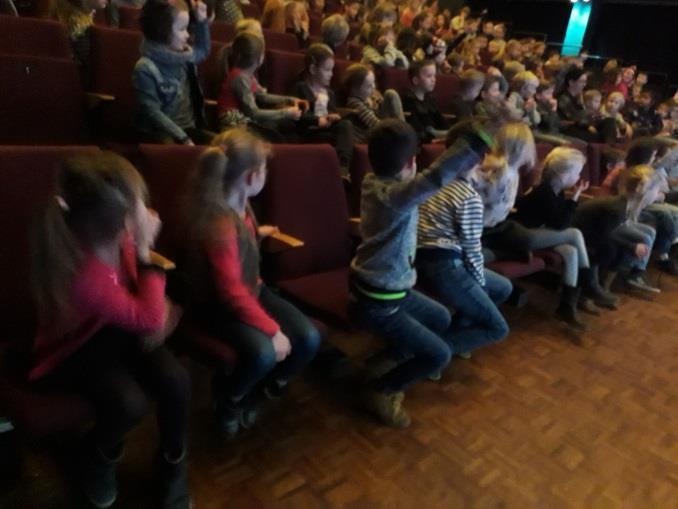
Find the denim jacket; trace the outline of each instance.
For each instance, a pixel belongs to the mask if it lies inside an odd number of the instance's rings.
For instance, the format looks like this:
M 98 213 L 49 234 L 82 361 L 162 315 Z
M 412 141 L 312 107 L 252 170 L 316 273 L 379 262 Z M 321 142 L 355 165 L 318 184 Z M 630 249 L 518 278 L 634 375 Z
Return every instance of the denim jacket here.
M 134 69 L 132 79 L 136 94 L 137 107 L 135 123 L 139 133 L 158 134 L 170 137 L 178 142 L 184 142 L 189 138 L 185 131 L 172 120 L 176 113 L 177 105 L 176 97 L 182 86 L 182 79 L 190 79 L 191 101 L 193 106 L 196 128 L 205 126 L 203 93 L 197 75 L 197 65 L 208 57 L 210 50 L 210 37 L 208 23 L 204 22 L 194 24 L 194 48 L 180 53 L 169 50 L 167 46 L 143 39 L 140 50 L 142 56 L 137 62 Z

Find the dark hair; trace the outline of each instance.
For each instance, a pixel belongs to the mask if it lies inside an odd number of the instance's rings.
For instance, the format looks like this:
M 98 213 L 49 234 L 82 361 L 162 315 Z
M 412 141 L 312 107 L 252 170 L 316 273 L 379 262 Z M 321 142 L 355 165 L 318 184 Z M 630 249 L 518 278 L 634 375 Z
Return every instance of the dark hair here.
M 149 40 L 161 44 L 168 44 L 172 34 L 172 27 L 176 14 L 180 11 L 189 11 L 188 6 L 184 0 L 176 0 L 171 3 L 166 0 L 148 0 L 143 6 L 139 20 L 144 37 Z
M 413 81 L 414 77 L 419 77 L 421 71 L 424 67 L 431 66 L 436 67 L 436 62 L 428 58 L 423 60 L 417 60 L 411 63 L 408 72 L 410 81 Z
M 334 58 L 334 53 L 328 45 L 321 43 L 313 43 L 307 50 L 305 54 L 305 72 L 307 75 L 312 64 L 317 67 L 323 64 L 326 60 Z
M 235 37 L 231 46 L 230 66 L 235 68 L 246 69 L 258 64 L 264 51 L 264 40 L 260 37 L 252 33 L 244 32 Z
M 363 64 L 356 63 L 349 66 L 344 73 L 343 82 L 343 89 L 346 97 L 350 97 L 354 89 L 362 84 L 370 72 L 373 72 L 372 68 Z
M 413 128 L 406 122 L 396 119 L 389 119 L 381 121 L 368 132 L 368 157 L 374 173 L 379 176 L 388 177 L 395 177 L 416 153 L 417 149 L 417 136 Z
M 587 72 L 576 66 L 571 66 L 567 71 L 564 76 L 563 86 L 567 89 L 571 81 L 577 81 L 583 75 Z
M 70 309 L 68 296 L 73 280 L 82 261 L 84 249 L 113 240 L 124 228 L 127 215 L 133 208 L 137 197 L 144 198 L 146 190 L 143 180 L 134 167 L 124 158 L 111 152 L 100 152 L 72 157 L 62 163 L 56 180 L 54 196 L 49 201 L 36 229 L 33 253 L 32 284 L 40 318 L 48 323 L 58 319 L 65 320 Z
M 556 83 L 551 80 L 541 80 L 537 88 L 537 93 L 541 93 L 550 88 L 555 88 L 555 84 Z
M 641 137 L 632 142 L 626 154 L 626 163 L 627 167 L 632 167 L 638 165 L 645 165 L 650 164 L 652 157 L 659 150 L 659 145 L 656 139 L 652 137 Z
M 431 14 L 427 11 L 422 11 L 414 17 L 414 18 L 411 25 L 414 30 L 417 31 L 421 28 L 421 23 Z
M 402 52 L 409 58 L 413 55 L 418 46 L 418 38 L 415 30 L 410 27 L 407 27 L 400 30 L 397 37 L 396 42 L 396 47 Z
M 495 82 L 496 83 L 498 84 L 501 91 L 503 80 L 502 82 L 502 77 L 493 75 L 486 75 L 484 83 L 482 89 L 483 92 L 487 92 Z

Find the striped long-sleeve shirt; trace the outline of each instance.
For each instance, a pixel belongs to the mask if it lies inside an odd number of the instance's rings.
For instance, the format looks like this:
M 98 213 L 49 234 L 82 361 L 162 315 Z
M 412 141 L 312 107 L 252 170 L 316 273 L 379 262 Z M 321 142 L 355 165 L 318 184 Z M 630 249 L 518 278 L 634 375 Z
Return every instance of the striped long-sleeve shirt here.
M 418 238 L 418 248 L 434 248 L 454 250 L 461 254 L 465 267 L 473 276 L 481 286 L 485 286 L 484 267 L 484 261 L 482 252 L 481 239 L 483 228 L 483 206 L 480 196 L 466 180 L 460 178 L 447 185 L 438 193 L 427 200 L 420 208 L 417 234 Z

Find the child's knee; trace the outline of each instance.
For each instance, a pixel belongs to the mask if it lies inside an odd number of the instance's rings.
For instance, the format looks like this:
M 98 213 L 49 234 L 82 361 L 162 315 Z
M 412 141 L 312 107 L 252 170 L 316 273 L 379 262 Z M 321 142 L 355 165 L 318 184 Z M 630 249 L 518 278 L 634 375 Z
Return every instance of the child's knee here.
M 109 403 L 110 407 L 108 413 L 117 416 L 117 418 L 131 425 L 141 420 L 147 414 L 149 407 L 149 403 L 147 398 L 141 390 L 128 390 L 119 394 Z

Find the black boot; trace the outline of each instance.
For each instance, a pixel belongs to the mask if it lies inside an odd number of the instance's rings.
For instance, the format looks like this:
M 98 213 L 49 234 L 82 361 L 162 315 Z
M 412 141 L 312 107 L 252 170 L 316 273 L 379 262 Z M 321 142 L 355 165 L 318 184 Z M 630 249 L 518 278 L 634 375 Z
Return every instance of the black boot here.
M 112 506 L 115 502 L 117 498 L 117 480 L 116 476 L 117 464 L 122 454 L 122 447 L 117 448 L 115 451 L 105 453 L 89 441 L 85 442 L 89 445 L 85 445 L 80 461 L 80 471 L 79 475 L 83 490 L 90 503 L 98 508 L 107 508 Z
M 580 274 L 580 284 L 583 289 L 584 295 L 592 299 L 596 305 L 596 306 L 614 310 L 618 308 L 618 297 L 611 293 L 606 291 L 600 286 L 599 280 L 598 267 L 594 266 L 588 269 L 581 269 Z
M 159 453 L 156 459 L 157 473 L 157 480 L 158 484 L 157 488 L 158 506 L 162 509 L 190 509 L 192 505 L 188 486 L 186 456 L 184 451 L 177 460 L 169 459 L 165 454 Z
M 577 303 L 579 298 L 580 288 L 564 285 L 562 291 L 560 303 L 555 313 L 556 317 L 561 320 L 572 326 L 583 330 L 586 326 L 581 320 L 580 322 L 577 312 Z

